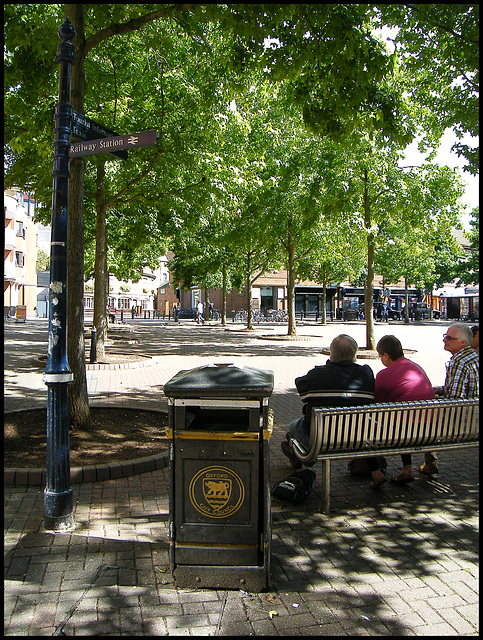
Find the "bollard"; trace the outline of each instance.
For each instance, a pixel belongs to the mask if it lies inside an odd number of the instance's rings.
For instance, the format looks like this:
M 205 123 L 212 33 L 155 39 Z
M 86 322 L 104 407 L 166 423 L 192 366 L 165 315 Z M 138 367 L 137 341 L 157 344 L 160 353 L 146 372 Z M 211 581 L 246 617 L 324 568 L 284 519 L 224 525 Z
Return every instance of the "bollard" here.
M 91 335 L 90 356 L 90 364 L 92 364 L 96 363 L 97 358 L 96 357 L 96 328 L 94 325 L 92 328 Z

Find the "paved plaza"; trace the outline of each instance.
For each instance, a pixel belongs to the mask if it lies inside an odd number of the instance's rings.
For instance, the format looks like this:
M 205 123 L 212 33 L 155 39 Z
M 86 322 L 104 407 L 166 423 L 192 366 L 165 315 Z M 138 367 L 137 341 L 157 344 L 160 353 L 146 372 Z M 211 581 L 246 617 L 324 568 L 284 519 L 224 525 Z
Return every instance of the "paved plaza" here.
M 320 485 L 317 479 L 313 493 L 300 505 L 292 505 L 272 497 L 272 543 L 270 588 L 258 595 L 241 590 L 183 589 L 175 587 L 168 564 L 169 476 L 167 465 L 152 471 L 109 480 L 73 484 L 75 530 L 62 533 L 47 532 L 43 525 L 43 486 L 15 483 L 15 471 L 4 488 L 5 574 L 4 599 L 4 631 L 7 636 L 34 635 L 169 635 L 200 636 L 269 635 L 479 636 L 478 575 L 479 470 L 477 449 L 440 453 L 440 473 L 430 479 L 416 472 L 416 481 L 403 487 L 387 483 L 376 493 L 369 489 L 370 478 L 349 476 L 346 462 L 332 462 L 331 517 L 320 512 Z M 301 415 L 301 404 L 293 380 L 328 358 L 320 353 L 338 333 L 348 333 L 365 347 L 365 325 L 359 322 L 331 323 L 324 327 L 309 323 L 297 327 L 300 340 L 273 339 L 286 332 L 286 326 L 261 326 L 251 333 L 230 322 L 226 329 L 217 324 L 165 323 L 155 320 L 135 320 L 131 323 L 139 343 L 128 347 L 152 358 L 147 362 L 114 366 L 92 365 L 87 368 L 88 393 L 92 406 L 119 405 L 166 411 L 167 403 L 162 387 L 177 372 L 209 363 L 226 362 L 274 371 L 274 389 L 269 403 L 274 412 L 274 431 L 270 441 L 271 485 L 292 471 L 280 447 L 290 420 Z M 4 325 L 5 359 L 5 412 L 47 405 L 47 389 L 34 358 L 47 352 L 48 322 L 30 319 L 23 323 L 8 320 Z M 424 323 L 376 323 L 376 340 L 388 333 L 397 335 L 413 360 L 423 366 L 434 386 L 443 384 L 447 356 L 441 339 L 449 322 L 436 321 Z M 400 456 L 387 457 L 390 476 L 400 469 Z M 365 360 L 376 372 L 383 367 L 378 359 Z M 423 456 L 413 455 L 414 467 Z

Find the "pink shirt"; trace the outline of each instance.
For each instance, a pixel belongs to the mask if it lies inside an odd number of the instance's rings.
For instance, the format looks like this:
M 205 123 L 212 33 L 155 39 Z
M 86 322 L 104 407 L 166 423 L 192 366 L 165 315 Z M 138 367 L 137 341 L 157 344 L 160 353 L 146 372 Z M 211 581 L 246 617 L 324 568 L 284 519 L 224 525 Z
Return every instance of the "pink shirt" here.
M 390 366 L 377 373 L 375 380 L 375 402 L 391 402 L 435 399 L 435 394 L 428 378 L 423 369 L 417 364 L 403 357 L 401 357 Z

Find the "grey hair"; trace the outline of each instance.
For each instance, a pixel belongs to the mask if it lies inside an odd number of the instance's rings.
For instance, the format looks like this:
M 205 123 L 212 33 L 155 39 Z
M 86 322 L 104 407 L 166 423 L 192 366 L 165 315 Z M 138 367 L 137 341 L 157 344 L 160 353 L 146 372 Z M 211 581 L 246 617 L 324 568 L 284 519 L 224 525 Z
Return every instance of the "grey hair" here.
M 345 361 L 355 362 L 357 357 L 358 345 L 356 341 L 350 336 L 346 334 L 341 334 L 333 339 L 330 345 L 330 358 L 332 362 Z
M 473 333 L 471 329 L 468 325 L 460 323 L 452 323 L 448 328 L 448 329 L 452 328 L 456 329 L 456 333 L 457 337 L 461 340 L 466 340 L 466 346 L 471 346 L 473 338 Z

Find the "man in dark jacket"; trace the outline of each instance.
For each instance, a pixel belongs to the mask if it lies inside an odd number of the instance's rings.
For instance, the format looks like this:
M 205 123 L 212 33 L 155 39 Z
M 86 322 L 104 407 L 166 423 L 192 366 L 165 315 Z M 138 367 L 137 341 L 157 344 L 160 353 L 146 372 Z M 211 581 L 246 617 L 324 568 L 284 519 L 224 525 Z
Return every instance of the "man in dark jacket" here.
M 348 335 L 342 334 L 334 338 L 330 346 L 330 357 L 325 365 L 315 367 L 305 375 L 295 379 L 297 389 L 304 404 L 303 409 L 304 416 L 291 422 L 287 436 L 288 441 L 282 443 L 282 451 L 290 460 L 294 468 L 300 468 L 301 464 L 292 452 L 290 440 L 295 439 L 308 447 L 309 443 L 310 424 L 312 408 L 327 406 L 337 407 L 365 405 L 374 402 L 375 379 L 372 369 L 367 364 L 363 365 L 356 364 L 358 346 L 355 340 Z

